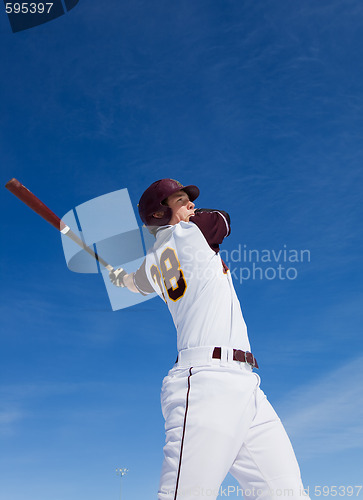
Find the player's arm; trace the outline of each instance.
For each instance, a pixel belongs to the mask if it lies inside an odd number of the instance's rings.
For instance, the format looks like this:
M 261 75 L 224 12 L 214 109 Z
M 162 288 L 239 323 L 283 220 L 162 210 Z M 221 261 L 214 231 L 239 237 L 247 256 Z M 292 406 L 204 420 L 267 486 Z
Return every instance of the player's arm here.
M 147 295 L 154 292 L 154 290 L 150 284 L 147 277 L 146 272 L 145 266 L 146 260 L 144 260 L 143 263 L 137 271 L 129 274 L 122 268 L 117 268 L 114 272 L 110 272 L 109 275 L 111 281 L 115 286 L 122 287 L 127 287 L 131 291 L 135 293 L 140 293 L 143 295 Z
M 228 213 L 222 210 L 208 209 L 195 209 L 195 215 L 190 218 L 190 221 L 197 225 L 203 234 L 211 248 L 218 252 L 219 246 L 223 241 L 225 237 L 229 236 L 231 230 L 230 227 L 230 218 Z
M 127 288 L 131 291 L 135 293 L 139 293 L 139 291 L 136 287 L 134 283 L 134 278 L 133 280 L 134 273 L 132 273 L 128 274 L 123 268 L 118 268 L 113 271 L 109 273 L 109 277 L 112 283 L 113 284 L 118 287 L 125 287 Z

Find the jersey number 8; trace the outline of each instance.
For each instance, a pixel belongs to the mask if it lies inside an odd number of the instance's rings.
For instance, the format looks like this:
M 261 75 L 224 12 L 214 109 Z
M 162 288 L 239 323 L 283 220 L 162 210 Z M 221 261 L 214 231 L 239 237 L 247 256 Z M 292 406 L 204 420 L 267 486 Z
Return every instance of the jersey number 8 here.
M 169 297 L 174 302 L 180 299 L 185 293 L 187 286 L 183 272 L 180 268 L 180 264 L 174 249 L 167 247 L 162 253 L 160 257 L 160 265 L 166 290 Z M 150 270 L 151 275 L 162 291 L 160 275 L 159 271 L 156 265 L 153 265 Z

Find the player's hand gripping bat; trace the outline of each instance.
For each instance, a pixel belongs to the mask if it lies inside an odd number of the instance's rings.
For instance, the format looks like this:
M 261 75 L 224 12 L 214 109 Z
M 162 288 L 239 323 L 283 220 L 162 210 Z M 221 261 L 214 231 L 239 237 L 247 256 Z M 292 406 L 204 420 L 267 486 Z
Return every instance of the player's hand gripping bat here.
M 39 199 L 15 178 L 10 179 L 5 186 L 5 187 L 27 205 L 34 211 L 52 225 L 59 231 L 70 238 L 94 258 L 111 273 L 115 272 L 114 268 L 104 260 L 81 240 L 70 228 Z

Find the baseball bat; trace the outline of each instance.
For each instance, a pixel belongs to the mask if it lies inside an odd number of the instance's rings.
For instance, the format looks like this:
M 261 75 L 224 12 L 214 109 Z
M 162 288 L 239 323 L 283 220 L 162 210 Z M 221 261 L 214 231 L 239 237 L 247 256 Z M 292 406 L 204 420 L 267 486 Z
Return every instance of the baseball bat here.
M 113 272 L 114 268 L 89 247 L 54 213 L 38 198 L 15 178 L 13 178 L 6 183 L 5 187 L 30 208 L 63 234 L 67 236 L 71 239 L 94 258 L 109 271 Z

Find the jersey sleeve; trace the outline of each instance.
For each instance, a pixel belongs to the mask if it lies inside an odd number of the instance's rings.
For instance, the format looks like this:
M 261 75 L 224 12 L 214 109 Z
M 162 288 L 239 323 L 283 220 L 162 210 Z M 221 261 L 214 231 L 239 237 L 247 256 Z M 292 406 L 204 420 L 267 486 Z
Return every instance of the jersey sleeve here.
M 225 237 L 229 236 L 230 232 L 230 218 L 228 213 L 220 210 L 206 209 L 197 209 L 194 216 L 190 218 L 190 222 L 196 224 L 206 239 L 210 247 L 217 252 L 219 251 L 219 245 L 221 244 Z
M 134 273 L 134 278 L 133 276 L 134 283 L 138 291 L 143 295 L 147 295 L 151 293 L 155 292 L 147 277 L 146 270 L 146 259 L 145 259 L 139 269 Z

